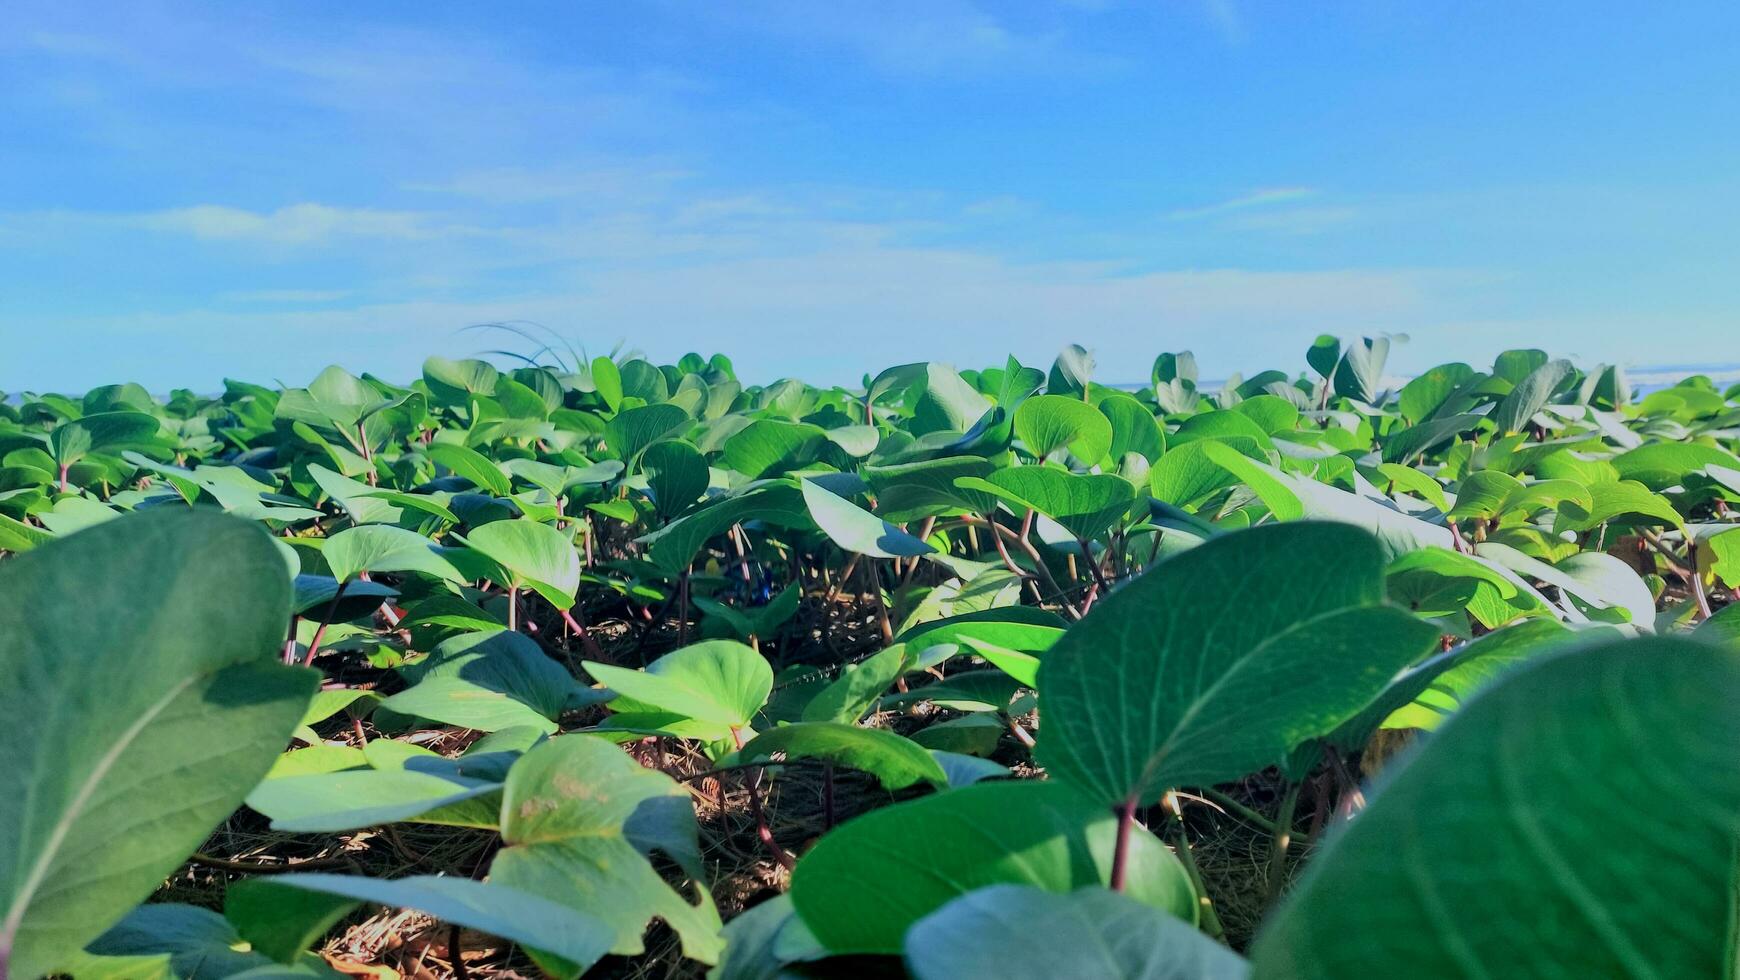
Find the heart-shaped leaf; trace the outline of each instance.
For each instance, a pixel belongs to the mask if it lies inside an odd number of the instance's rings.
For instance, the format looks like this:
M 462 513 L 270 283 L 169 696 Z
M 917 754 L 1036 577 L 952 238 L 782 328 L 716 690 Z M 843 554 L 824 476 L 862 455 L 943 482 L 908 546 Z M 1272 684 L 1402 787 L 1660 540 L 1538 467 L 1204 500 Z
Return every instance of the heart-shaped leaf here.
M 978 889 L 952 901 L 914 924 L 905 937 L 906 962 L 917 980 L 952 980 L 963 977 L 996 975 L 1001 980 L 1052 980 L 1063 977 L 1133 980 L 1244 980 L 1250 968 L 1241 957 L 1176 917 L 1113 892 L 1092 886 L 1062 895 L 1027 886 L 1008 884 Z
M 272 765 L 313 695 L 317 674 L 276 662 L 289 612 L 290 582 L 271 539 L 255 525 L 210 511 L 160 509 L 99 525 L 0 564 L 0 701 L 6 717 L 30 723 L 5 725 L 0 740 L 0 821 L 11 841 L 0 853 L 0 949 L 13 976 L 32 977 L 59 969 L 88 942 L 146 896 L 229 814 Z
M 954 899 L 979 887 L 1002 883 L 1025 884 L 1061 894 L 1086 885 L 1102 885 L 1109 879 L 1117 820 L 1110 810 L 1053 782 L 1021 781 L 974 785 L 872 811 L 825 835 L 799 862 L 791 880 L 792 903 L 817 939 L 837 953 L 898 953 L 908 927 Z M 1159 839 L 1140 829 L 1132 834 L 1127 861 L 1127 895 L 1193 923 L 1198 903 L 1187 874 Z
M 699 883 L 701 871 L 694 814 L 688 792 L 663 774 L 647 769 L 610 742 L 590 736 L 572 735 L 553 739 L 527 752 L 510 771 L 504 794 L 502 836 L 507 845 L 493 860 L 489 881 L 535 894 L 605 920 L 614 929 L 613 953 L 631 955 L 641 952 L 648 920 L 657 917 L 678 934 L 685 956 L 711 963 L 718 959 L 720 921 L 710 896 Z M 659 875 L 647 858 L 654 849 L 662 852 L 695 881 L 698 904 L 691 904 Z
M 1100 602 L 1043 656 L 1038 679 L 1046 705 L 1036 755 L 1054 777 L 1070 782 L 1108 805 L 1127 800 L 1150 803 L 1170 787 L 1223 782 L 1279 762 L 1295 745 L 1330 731 L 1360 710 L 1403 667 L 1425 654 L 1438 635 L 1437 629 L 1385 603 L 1381 555 L 1371 536 L 1344 525 L 1298 522 L 1224 535 L 1166 561 Z M 1252 594 L 1267 597 L 1261 604 L 1245 601 Z
M 1684 640 L 1647 639 L 1564 653 L 1522 668 L 1456 713 L 1415 757 L 1380 788 L 1363 812 L 1314 856 L 1304 878 L 1252 948 L 1258 978 L 1531 976 L 1543 978 L 1724 976 L 1732 969 L 1733 847 L 1740 830 L 1740 713 L 1740 661 L 1729 653 Z
M 526 519 L 495 521 L 473 529 L 463 540 L 468 546 L 496 563 L 509 574 L 513 587 L 529 587 L 559 609 L 572 608 L 580 582 L 581 566 L 579 556 L 569 535 L 551 526 Z
M 750 647 L 727 639 L 697 643 L 669 653 L 639 671 L 588 661 L 583 664 L 589 674 L 619 695 L 644 705 L 691 719 L 737 729 L 745 728 L 765 703 L 773 685 L 773 672 L 766 659 Z

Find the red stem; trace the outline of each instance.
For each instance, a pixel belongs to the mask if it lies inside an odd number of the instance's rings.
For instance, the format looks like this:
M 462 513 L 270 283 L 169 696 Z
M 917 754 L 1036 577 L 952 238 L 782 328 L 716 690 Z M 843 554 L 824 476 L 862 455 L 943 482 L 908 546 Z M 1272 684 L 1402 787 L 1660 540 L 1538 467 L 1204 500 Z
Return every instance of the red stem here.
M 1122 892 L 1125 887 L 1129 846 L 1135 823 L 1135 813 L 1139 798 L 1133 794 L 1118 807 L 1119 819 L 1109 886 L 1112 891 Z

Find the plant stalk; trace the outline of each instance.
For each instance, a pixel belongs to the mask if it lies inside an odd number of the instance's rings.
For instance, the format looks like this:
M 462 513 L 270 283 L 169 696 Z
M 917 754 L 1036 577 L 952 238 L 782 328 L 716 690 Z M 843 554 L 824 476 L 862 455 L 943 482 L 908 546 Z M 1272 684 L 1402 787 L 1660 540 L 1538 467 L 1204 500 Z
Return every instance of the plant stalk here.
M 1202 928 L 1212 938 L 1224 942 L 1225 934 L 1212 900 L 1208 894 L 1190 846 L 1180 807 L 1174 792 L 1169 791 L 1163 798 L 1162 805 L 1169 816 L 1169 822 L 1176 835 L 1176 847 L 1177 853 L 1197 893 Z
M 1135 813 L 1139 799 L 1135 793 L 1117 807 L 1118 821 L 1109 886 L 1112 891 L 1121 893 L 1125 889 L 1129 848 L 1136 821 Z
M 1272 848 L 1268 871 L 1267 899 L 1271 904 L 1279 897 L 1283 887 L 1288 853 L 1291 843 L 1292 831 L 1291 827 L 1303 783 L 1290 782 L 1283 796 L 1275 824 Z

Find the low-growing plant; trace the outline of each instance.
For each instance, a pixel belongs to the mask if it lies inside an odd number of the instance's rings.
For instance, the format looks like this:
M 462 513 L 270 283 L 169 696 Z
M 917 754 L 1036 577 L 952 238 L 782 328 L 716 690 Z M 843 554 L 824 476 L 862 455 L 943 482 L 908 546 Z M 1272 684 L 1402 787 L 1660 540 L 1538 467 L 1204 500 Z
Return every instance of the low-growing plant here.
M 409 386 L 329 367 L 304 389 L 227 383 L 221 395 L 154 398 L 136 385 L 20 397 L 0 415 L 0 748 L 11 763 L 0 774 L 0 977 L 330 976 L 439 967 L 446 974 L 1009 977 L 1724 976 L 1733 973 L 1740 736 L 1740 391 L 1698 376 L 1644 395 L 1617 370 L 1508 350 L 1487 370 L 1447 363 L 1389 389 L 1386 338 L 1318 339 L 1301 374 L 1272 371 L 1206 384 L 1188 352 L 1161 355 L 1142 387 L 1102 385 L 1089 352 L 1071 346 L 1048 367 L 899 364 L 851 388 L 742 383 L 726 358 L 593 357 L 545 348 L 513 366 L 432 358 Z

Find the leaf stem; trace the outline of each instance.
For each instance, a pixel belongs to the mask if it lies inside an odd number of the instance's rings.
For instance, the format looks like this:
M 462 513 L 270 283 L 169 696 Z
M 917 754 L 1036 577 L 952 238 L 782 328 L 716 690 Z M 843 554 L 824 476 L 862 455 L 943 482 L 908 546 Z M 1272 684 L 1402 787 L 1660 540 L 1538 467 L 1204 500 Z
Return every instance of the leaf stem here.
M 1283 796 L 1274 826 L 1273 843 L 1268 871 L 1267 900 L 1272 904 L 1280 895 L 1284 882 L 1284 877 L 1292 833 L 1291 826 L 1302 785 L 1298 782 L 1290 782 Z
M 1139 795 L 1133 794 L 1117 807 L 1118 821 L 1109 886 L 1112 891 L 1121 892 L 1125 890 L 1129 847 L 1136 820 L 1135 813 L 1139 799 Z
M 334 596 L 329 603 L 325 613 L 312 638 L 307 652 L 303 661 L 304 665 L 311 665 L 318 652 L 325 632 L 335 616 L 339 602 L 342 598 L 349 584 L 348 579 L 339 584 Z
M 1175 792 L 1169 790 L 1162 800 L 1162 805 L 1169 816 L 1169 823 L 1176 836 L 1176 851 L 1197 893 L 1199 905 L 1201 925 L 1204 931 L 1213 938 L 1224 942 L 1225 934 L 1212 900 L 1208 894 L 1193 854 Z

